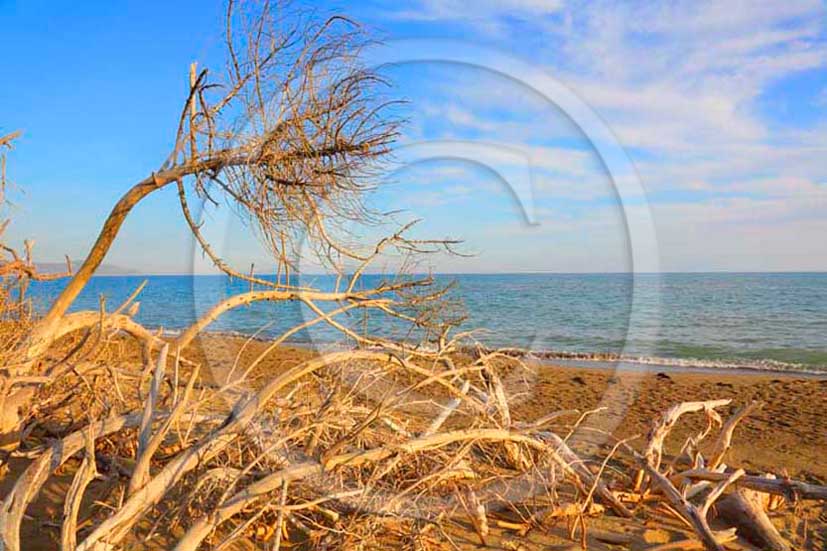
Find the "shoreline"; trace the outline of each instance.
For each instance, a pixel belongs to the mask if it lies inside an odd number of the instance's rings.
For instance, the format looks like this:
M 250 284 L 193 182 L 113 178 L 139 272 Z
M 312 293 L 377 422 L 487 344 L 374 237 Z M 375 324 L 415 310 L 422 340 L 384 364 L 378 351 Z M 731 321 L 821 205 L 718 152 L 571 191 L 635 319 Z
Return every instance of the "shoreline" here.
M 660 371 L 666 371 L 674 373 L 727 374 L 746 376 L 772 376 L 819 380 L 827 379 L 827 368 L 823 371 L 805 366 L 769 360 L 748 362 L 749 361 L 685 358 L 623 356 L 611 353 L 588 353 L 544 350 L 536 351 L 512 347 L 497 348 L 483 347 L 485 351 L 499 350 L 513 356 L 545 365 L 620 372 L 630 372 L 642 374 L 654 374 Z M 344 342 L 294 341 L 288 340 L 282 345 L 310 350 L 345 350 L 354 347 Z M 274 338 L 253 335 L 232 331 L 202 331 L 202 335 L 209 336 L 248 339 L 258 342 L 272 342 Z M 164 336 L 173 336 L 179 334 L 180 330 L 164 330 Z M 460 351 L 471 350 L 471 347 L 461 347 Z
M 552 366 L 568 367 L 577 369 L 628 372 L 644 374 L 656 374 L 662 372 L 669 372 L 678 374 L 729 375 L 747 377 L 780 377 L 797 379 L 820 380 L 827 380 L 827 372 L 804 371 L 751 367 L 732 367 L 672 364 L 666 363 L 648 363 L 622 359 L 617 361 L 554 359 L 541 360 Z

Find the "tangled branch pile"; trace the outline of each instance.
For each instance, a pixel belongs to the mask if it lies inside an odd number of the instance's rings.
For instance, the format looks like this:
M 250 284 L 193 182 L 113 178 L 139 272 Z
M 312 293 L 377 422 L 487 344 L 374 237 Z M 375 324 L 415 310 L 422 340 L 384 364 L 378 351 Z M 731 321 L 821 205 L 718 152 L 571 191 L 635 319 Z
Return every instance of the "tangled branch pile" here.
M 573 412 L 552 412 L 539 419 L 515 421 L 509 407 L 514 394 L 521 391 L 522 361 L 496 352 L 466 355 L 453 340 L 432 352 L 366 347 L 312 356 L 277 374 L 255 372 L 256 357 L 211 377 L 187 359 L 180 342 L 151 337 L 145 367 L 112 363 L 105 349 L 126 346 L 119 338 L 95 346 L 102 357 L 78 363 L 63 392 L 53 388 L 15 456 L 32 458 L 5 499 L 0 516 L 0 532 L 5 549 L 21 549 L 20 532 L 25 513 L 53 472 L 72 472 L 61 519 L 60 548 L 89 550 L 153 546 L 182 550 L 234 548 L 240 540 L 276 548 L 288 544 L 309 549 L 448 549 L 460 547 L 471 532 L 482 543 L 528 542 L 526 535 L 563 529 L 584 547 L 602 540 L 627 545 L 632 541 L 627 533 L 590 529 L 596 515 L 652 527 L 671 518 L 685 523 L 686 540 L 659 547 L 721 549 L 736 538 L 735 530 L 711 530 L 708 517 L 717 503 L 717 515 L 764 548 L 790 549 L 765 513 L 785 500 L 827 499 L 827 489 L 790 480 L 751 475 L 723 464 L 736 424 L 758 406 L 749 404 L 723 422 L 717 411 L 730 400 L 678 404 L 655 421 L 640 453 L 629 443 L 608 438 L 605 455 L 580 455 L 564 418 Z M 664 440 L 683 414 L 704 412 L 710 425 L 667 461 L 663 450 Z M 706 457 L 699 450 L 704 439 L 715 435 Z M 83 505 L 86 491 L 99 496 L 93 506 Z M 510 540 L 493 533 L 499 529 L 515 534 Z

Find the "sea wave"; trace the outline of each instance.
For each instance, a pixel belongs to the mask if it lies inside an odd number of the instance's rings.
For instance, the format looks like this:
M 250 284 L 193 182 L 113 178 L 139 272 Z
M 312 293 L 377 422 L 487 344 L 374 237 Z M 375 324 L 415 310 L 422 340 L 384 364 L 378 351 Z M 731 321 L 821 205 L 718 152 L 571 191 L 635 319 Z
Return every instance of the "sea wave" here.
M 511 356 L 548 362 L 561 362 L 594 367 L 639 366 L 642 370 L 648 366 L 668 369 L 713 371 L 718 370 L 772 372 L 827 377 L 827 366 L 782 361 L 770 359 L 708 359 L 684 357 L 639 356 L 602 352 L 587 352 L 552 350 L 538 350 L 513 347 L 492 348 L 481 345 L 460 347 L 460 351 L 469 353 L 497 351 Z M 285 345 L 312 347 L 321 350 L 339 350 L 351 347 L 352 343 L 345 341 L 298 340 L 286 340 Z M 205 331 L 205 334 L 213 336 L 250 339 L 256 341 L 266 342 L 273 339 L 265 335 L 252 335 L 242 332 L 230 330 Z M 419 346 L 423 351 L 434 351 L 433 346 Z M 170 335 L 180 333 L 176 331 L 167 331 Z
M 593 353 L 554 351 L 525 351 L 526 356 L 548 361 L 557 360 L 616 364 L 620 363 L 683 369 L 726 370 L 777 372 L 827 376 L 827 366 L 822 366 L 807 364 L 780 361 L 771 359 L 711 359 L 644 356 L 632 356 L 608 353 Z

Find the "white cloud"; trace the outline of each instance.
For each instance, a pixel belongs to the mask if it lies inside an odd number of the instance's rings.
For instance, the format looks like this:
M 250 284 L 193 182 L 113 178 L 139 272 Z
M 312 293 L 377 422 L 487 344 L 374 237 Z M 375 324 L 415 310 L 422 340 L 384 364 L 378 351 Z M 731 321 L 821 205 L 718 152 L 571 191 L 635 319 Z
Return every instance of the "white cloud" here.
M 664 3 L 643 3 L 641 10 L 650 16 L 630 22 L 640 30 L 647 30 L 652 32 L 693 33 L 743 31 L 794 18 L 810 15 L 823 9 L 821 0 L 790 0 L 783 2 L 764 2 L 753 0 L 726 0 L 728 2 L 683 0 L 678 2 Z
M 653 206 L 657 226 L 669 248 L 665 267 L 675 269 L 703 269 L 703 249 L 714 242 L 717 248 L 708 258 L 719 267 L 737 267 L 736 243 L 744 243 L 743 266 L 761 270 L 761 254 L 767 258 L 767 268 L 814 266 L 807 255 L 824 252 L 823 237 L 827 222 L 823 215 L 827 200 L 827 169 L 827 125 L 821 123 L 804 130 L 791 126 L 782 113 L 774 113 L 761 102 L 789 77 L 812 69 L 827 69 L 827 7 L 821 0 L 699 2 L 687 0 L 663 3 L 570 0 L 546 10 L 533 3 L 521 6 L 486 3 L 478 9 L 459 8 L 456 2 L 424 2 L 418 6 L 430 19 L 486 27 L 512 26 L 500 36 L 506 48 L 523 39 L 528 28 L 551 46 L 545 50 L 530 53 L 540 70 L 566 83 L 601 116 L 629 151 L 646 188 L 659 202 Z M 452 88 L 454 102 L 440 103 L 427 116 L 441 117 L 456 137 L 470 129 L 484 136 L 497 136 L 511 147 L 524 150 L 540 173 L 534 183 L 540 194 L 588 200 L 610 191 L 591 150 L 540 146 L 545 131 L 547 139 L 578 135 L 528 91 L 520 102 L 512 82 L 499 85 L 468 78 L 440 86 L 443 93 Z M 827 105 L 827 86 L 813 100 L 813 121 L 823 120 L 816 108 Z M 775 248 L 793 244 L 799 234 L 794 255 Z M 678 251 L 681 242 L 689 253 L 682 260 Z M 678 191 L 681 200 L 665 200 Z
M 506 17 L 528 19 L 549 15 L 558 12 L 564 5 L 563 0 L 477 0 L 472 4 L 464 0 L 423 0 L 412 7 L 391 12 L 391 17 L 404 20 L 425 22 L 442 21 L 460 21 L 471 24 L 488 32 L 495 33 L 503 29 L 503 19 Z
M 441 117 L 448 123 L 457 127 L 486 131 L 492 131 L 497 129 L 498 125 L 488 118 L 479 115 L 459 104 L 455 102 L 444 104 L 425 104 L 421 105 L 421 110 L 424 115 L 430 117 Z
M 827 65 L 827 45 L 821 36 L 825 11 L 818 2 L 762 3 L 755 2 L 723 3 L 679 2 L 664 6 L 599 2 L 589 4 L 588 8 L 572 15 L 574 23 L 563 32 L 565 58 L 556 61 L 567 66 L 565 80 L 604 116 L 627 146 L 648 148 L 660 151 L 716 149 L 767 139 L 766 125 L 755 115 L 754 102 L 770 83 L 798 71 Z M 796 18 L 806 18 L 794 26 L 789 23 Z

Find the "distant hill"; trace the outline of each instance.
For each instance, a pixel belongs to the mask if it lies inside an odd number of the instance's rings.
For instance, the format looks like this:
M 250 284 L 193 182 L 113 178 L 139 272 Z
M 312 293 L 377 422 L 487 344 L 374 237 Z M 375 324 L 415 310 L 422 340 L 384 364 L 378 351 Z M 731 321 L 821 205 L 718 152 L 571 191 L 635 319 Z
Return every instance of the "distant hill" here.
M 95 275 L 138 275 L 141 273 L 136 270 L 131 269 L 109 264 L 103 264 L 96 270 Z M 39 262 L 35 264 L 40 273 L 52 273 L 65 271 L 66 267 L 66 262 Z M 77 270 L 78 267 L 82 264 L 82 260 L 72 260 L 73 269 Z

